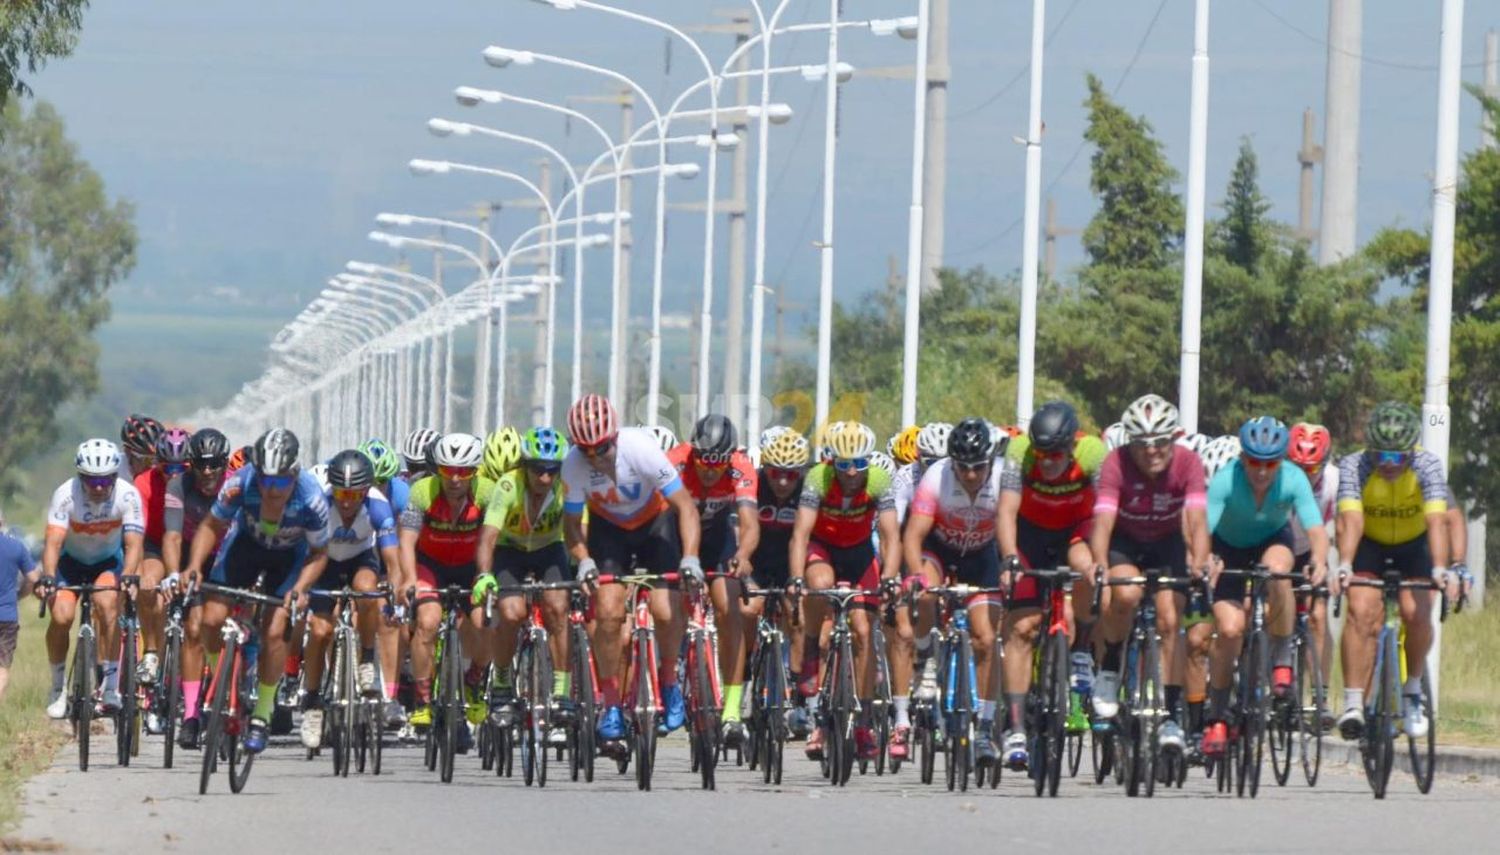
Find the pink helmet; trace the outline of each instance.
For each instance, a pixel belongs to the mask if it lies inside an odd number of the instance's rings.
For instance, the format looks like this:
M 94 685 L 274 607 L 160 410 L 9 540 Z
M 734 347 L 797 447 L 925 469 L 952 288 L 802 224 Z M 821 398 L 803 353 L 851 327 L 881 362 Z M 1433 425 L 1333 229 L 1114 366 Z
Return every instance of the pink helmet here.
M 164 432 L 156 442 L 156 451 L 159 463 L 166 464 L 186 464 L 188 460 L 191 435 L 185 430 L 181 428 L 173 428 Z

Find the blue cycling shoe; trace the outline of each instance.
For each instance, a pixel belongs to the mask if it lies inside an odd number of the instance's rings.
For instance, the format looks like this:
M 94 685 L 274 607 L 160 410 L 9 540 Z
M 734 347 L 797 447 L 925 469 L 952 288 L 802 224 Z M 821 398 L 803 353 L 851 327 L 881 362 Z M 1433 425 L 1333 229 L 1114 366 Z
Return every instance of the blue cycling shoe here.
M 597 736 L 603 741 L 613 741 L 623 739 L 626 733 L 624 718 L 620 707 L 612 706 L 607 709 L 599 719 L 596 729 Z
M 680 685 L 674 685 L 663 687 L 662 694 L 662 699 L 665 710 L 663 723 L 668 733 L 682 727 L 686 720 L 686 712 L 684 696 Z

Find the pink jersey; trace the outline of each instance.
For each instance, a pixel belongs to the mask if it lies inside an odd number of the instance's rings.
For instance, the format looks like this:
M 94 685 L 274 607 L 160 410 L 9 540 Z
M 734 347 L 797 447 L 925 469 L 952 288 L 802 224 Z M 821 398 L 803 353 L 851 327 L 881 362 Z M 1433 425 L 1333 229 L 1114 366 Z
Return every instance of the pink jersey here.
M 1139 542 L 1151 542 L 1163 539 L 1181 531 L 1183 509 L 1207 509 L 1205 472 L 1200 457 L 1190 449 L 1174 444 L 1172 459 L 1166 471 L 1156 479 L 1150 479 L 1133 464 L 1127 446 L 1111 451 L 1101 467 L 1094 510 L 1096 516 L 1107 513 L 1117 515 L 1115 531 Z

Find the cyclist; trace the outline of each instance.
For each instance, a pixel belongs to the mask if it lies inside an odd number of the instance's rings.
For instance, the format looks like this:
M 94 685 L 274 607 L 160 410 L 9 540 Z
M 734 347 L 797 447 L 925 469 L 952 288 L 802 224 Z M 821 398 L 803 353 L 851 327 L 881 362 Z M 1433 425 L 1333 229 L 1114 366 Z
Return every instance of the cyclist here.
M 922 427 L 918 425 L 911 425 L 904 428 L 888 440 L 887 453 L 899 466 L 904 467 L 917 461 L 918 455 L 917 438 L 921 431 Z
M 169 593 L 178 586 L 185 542 L 191 544 L 198 526 L 210 514 L 213 504 L 225 481 L 229 448 L 228 439 L 216 429 L 204 428 L 193 434 L 189 441 L 188 472 L 174 476 L 168 481 L 162 535 L 162 558 L 166 575 L 161 588 Z M 201 609 L 194 608 L 187 615 L 180 659 L 183 695 L 183 721 L 179 731 L 179 745 L 186 749 L 196 749 L 200 730 L 199 707 L 204 661 L 200 629 Z
M 133 482 L 135 477 L 152 469 L 156 463 L 157 444 L 165 430 L 161 424 L 153 418 L 132 413 L 125 419 L 121 429 L 121 446 L 125 454 L 125 461 L 128 465 L 124 478 Z
M 752 583 L 762 588 L 785 588 L 789 579 L 789 548 L 804 479 L 811 456 L 811 447 L 806 438 L 794 430 L 786 429 L 760 447 L 761 466 L 757 474 L 757 497 L 760 538 L 752 557 Z M 792 684 L 798 688 L 795 706 L 789 715 L 790 730 L 798 739 L 807 735 L 808 723 L 804 701 L 817 692 L 817 669 L 818 628 L 804 625 L 800 631 L 786 631 L 789 640 Z M 752 599 L 748 610 L 751 633 L 764 605 L 764 599 Z M 804 651 L 812 651 L 811 664 L 804 657 Z M 789 610 L 782 612 L 789 622 Z
M 754 572 L 752 558 L 760 541 L 757 474 L 746 455 L 738 450 L 735 426 L 725 415 L 709 414 L 697 421 L 690 442 L 676 446 L 668 455 L 686 489 L 695 501 L 700 517 L 700 555 L 705 558 L 709 568 L 735 578 L 715 578 L 709 587 L 718 635 L 719 676 L 724 686 L 722 724 L 724 743 L 736 748 L 745 736 L 741 715 L 746 649 L 753 644 L 755 628 L 751 610 L 740 602 L 739 585 Z
M 356 448 L 370 460 L 373 470 L 373 488 L 385 496 L 394 514 L 399 515 L 406 505 L 409 495 L 410 486 L 408 482 L 397 477 L 402 466 L 400 456 L 382 440 L 378 438 L 370 438 Z
M 138 574 L 143 552 L 144 516 L 140 495 L 121 472 L 122 456 L 115 444 L 105 439 L 90 439 L 79 445 L 75 457 L 76 476 L 61 484 L 54 492 L 49 505 L 38 597 L 44 599 L 59 582 L 68 585 L 91 584 L 112 586 L 121 570 L 126 577 Z M 53 686 L 46 713 L 55 720 L 67 717 L 68 701 L 64 688 L 69 636 L 76 609 L 76 597 L 70 592 L 59 592 L 53 601 L 46 639 Z M 92 594 L 103 678 L 102 703 L 107 710 L 118 709 L 121 701 L 118 689 L 119 659 L 111 658 L 120 648 L 117 598 L 105 591 Z
M 663 453 L 669 453 L 681 443 L 673 431 L 665 425 L 636 425 L 637 428 L 647 433 Z
M 1306 531 L 1312 548 L 1311 583 L 1320 585 L 1327 572 L 1328 539 L 1314 493 L 1304 473 L 1297 467 L 1283 465 L 1291 434 L 1283 423 L 1267 415 L 1247 421 L 1240 429 L 1241 457 L 1217 473 L 1208 487 L 1208 521 L 1215 556 L 1221 566 L 1240 570 L 1261 564 L 1277 575 L 1290 573 L 1294 565 L 1289 517 L 1294 514 Z M 1247 580 L 1218 578 L 1218 567 L 1210 573 L 1216 634 L 1210 653 L 1209 710 L 1201 747 L 1206 757 L 1222 757 L 1229 742 L 1227 719 L 1234 674 L 1246 627 Z M 1295 618 L 1294 595 L 1289 585 L 1275 583 L 1267 588 L 1267 624 L 1271 641 L 1272 691 L 1283 695 L 1292 682 L 1291 639 Z
M 432 428 L 417 428 L 410 431 L 403 442 L 401 455 L 405 468 L 400 479 L 409 484 L 414 483 L 421 478 L 434 473 L 430 471 L 428 460 L 428 452 L 442 435 Z
M 1092 641 L 1092 557 L 1088 543 L 1095 502 L 1095 481 L 1107 453 L 1103 441 L 1094 435 L 1078 436 L 1079 422 L 1075 408 L 1061 400 L 1043 404 L 1032 416 L 1026 433 L 1013 439 L 1006 450 L 1007 462 L 1002 479 L 997 533 L 1000 551 L 1008 559 L 1006 565 L 1048 569 L 1067 565 L 1080 575 L 1073 585 L 1070 620 L 1073 630 L 1071 650 L 1072 686 L 1068 727 L 1078 731 L 1088 726 L 1080 698 L 1089 692 L 1093 668 Z M 1040 628 L 1039 593 L 1034 580 L 1022 577 L 1014 582 L 1003 632 L 1005 648 L 1004 665 L 1007 703 L 1012 715 L 1023 708 L 1031 676 L 1031 652 Z M 1026 762 L 1025 735 L 1014 730 L 1005 750 L 1007 764 L 1018 767 Z
M 832 424 L 826 432 L 827 450 L 833 462 L 815 465 L 805 479 L 789 549 L 789 572 L 792 585 L 819 591 L 843 583 L 865 589 L 880 587 L 889 590 L 898 584 L 901 564 L 901 542 L 890 480 L 883 470 L 872 467 L 869 460 L 876 447 L 876 434 L 866 425 L 853 421 Z M 857 692 L 862 707 L 861 720 L 855 730 L 857 755 L 871 760 L 879 750 L 868 718 L 873 688 L 872 609 L 877 603 L 864 601 L 850 613 Z M 830 608 L 820 597 L 804 601 L 804 627 L 820 627 Z M 806 744 L 806 752 L 812 760 L 822 757 L 822 729 L 813 729 Z M 878 529 L 881 553 L 877 556 L 873 536 Z M 810 702 L 815 714 L 818 701 L 816 694 Z
M 1447 523 L 1447 487 L 1442 459 L 1417 447 L 1421 429 L 1420 416 L 1412 406 L 1389 400 L 1374 407 L 1366 427 L 1366 450 L 1349 454 L 1340 461 L 1338 553 L 1342 563 L 1330 589 L 1336 595 L 1350 573 L 1379 577 L 1389 560 L 1404 578 L 1431 578 L 1446 587 L 1451 598 L 1457 596 L 1464 579 L 1449 570 L 1449 543 Z M 1383 620 L 1382 594 L 1376 588 L 1354 587 L 1348 590 L 1348 615 L 1343 632 L 1341 649 L 1345 690 L 1345 709 L 1336 722 L 1345 739 L 1357 739 L 1364 728 L 1364 695 L 1373 671 L 1374 648 Z M 1430 590 L 1403 590 L 1400 595 L 1406 667 L 1404 729 L 1412 739 L 1425 736 L 1429 726 L 1421 701 L 1421 681 L 1433 635 Z
M 1335 530 L 1336 510 L 1339 476 L 1337 463 L 1331 456 L 1332 439 L 1328 429 L 1321 425 L 1302 422 L 1291 427 L 1287 459 L 1303 470 L 1309 480 L 1321 510 L 1325 532 L 1331 540 Z M 1327 698 L 1333 648 L 1331 629 L 1328 620 L 1328 600 L 1317 596 L 1308 603 L 1308 627 L 1319 661 L 1323 696 Z M 1294 514 L 1291 518 L 1295 557 L 1294 567 L 1305 568 L 1311 564 L 1311 548 L 1307 533 Z M 1325 710 L 1324 729 L 1331 729 L 1334 723 L 1331 710 Z
M 209 514 L 195 530 L 185 575 L 194 583 L 210 558 L 214 558 L 209 580 L 217 585 L 247 589 L 263 573 L 267 591 L 285 596 L 288 608 L 266 610 L 259 627 L 258 694 L 245 739 L 245 748 L 254 754 L 264 750 L 279 677 L 283 671 L 288 648 L 282 637 L 294 593 L 298 602 L 306 603 L 306 593 L 327 563 L 328 508 L 321 488 L 312 474 L 302 470 L 298 458 L 300 443 L 293 432 L 277 427 L 257 438 L 246 465 L 225 482 Z M 224 598 L 208 594 L 203 605 L 200 634 L 210 657 L 216 657 L 222 645 L 221 629 L 232 604 Z M 221 535 L 225 543 L 213 557 Z
M 365 452 L 352 449 L 340 452 L 328 462 L 328 488 L 324 494 L 329 506 L 327 565 L 317 580 L 323 590 L 338 590 L 347 586 L 361 592 L 375 591 L 381 574 L 394 590 L 405 589 L 399 557 L 395 517 L 389 501 L 374 485 L 376 469 Z M 315 750 L 321 745 L 323 717 L 321 689 L 326 652 L 334 630 L 331 613 L 334 603 L 330 597 L 312 597 L 309 602 L 309 635 L 304 651 L 303 665 L 307 692 L 300 734 L 304 746 Z M 355 621 L 359 642 L 357 673 L 358 691 L 367 694 L 379 692 L 374 662 L 377 626 L 381 623 L 378 600 L 363 599 L 355 601 Z
M 371 438 L 358 447 L 370 460 L 374 468 L 374 488 L 386 497 L 393 515 L 398 519 L 408 503 L 410 492 L 410 481 L 401 475 L 404 454 L 398 454 L 379 438 Z M 394 699 L 397 694 L 399 669 L 409 642 L 409 627 L 404 623 L 376 621 L 377 642 L 386 698 Z M 398 729 L 404 722 L 404 712 L 399 703 L 386 703 L 387 728 Z M 390 576 L 401 576 L 398 566 L 386 566 L 383 570 Z M 404 590 L 405 585 L 397 585 L 396 590 Z M 382 557 L 382 553 L 376 553 L 377 560 Z
M 545 583 L 563 582 L 570 568 L 562 530 L 564 491 L 561 469 L 569 447 L 563 437 L 552 428 L 532 428 L 520 439 L 516 454 L 521 466 L 503 466 L 485 514 L 476 555 L 477 580 L 474 586 L 474 603 L 481 602 L 485 594 L 498 588 L 513 588 L 529 578 Z M 499 717 L 507 723 L 514 714 L 514 693 L 511 666 L 518 640 L 518 632 L 527 620 L 526 601 L 517 591 L 504 592 L 497 604 L 493 659 L 498 670 Z M 543 612 L 554 669 L 552 690 L 560 714 L 570 707 L 567 618 L 571 598 L 566 590 L 551 590 L 542 594 Z
M 479 438 L 465 433 L 448 433 L 430 447 L 436 474 L 414 482 L 407 506 L 399 519 L 400 556 L 404 579 L 413 581 L 419 592 L 410 652 L 415 685 L 415 708 L 409 720 L 414 727 L 430 727 L 435 642 L 441 619 L 441 605 L 434 592 L 448 586 L 471 586 L 477 578 L 476 559 L 483 520 L 494 489 L 493 483 L 477 474 L 483 458 L 483 443 Z M 482 608 L 475 606 L 460 627 L 462 651 L 471 661 L 464 678 L 468 693 L 468 719 L 481 721 L 487 711 L 482 684 L 493 646 L 484 639 Z M 467 726 L 459 728 L 460 740 L 456 750 L 466 753 L 470 736 Z
M 655 574 L 679 570 L 697 585 L 705 581 L 699 557 L 700 523 L 697 507 L 671 462 L 649 432 L 639 429 L 620 429 L 616 409 L 605 397 L 589 393 L 574 403 L 568 413 L 568 431 L 572 446 L 563 463 L 565 540 L 580 580 L 589 580 L 599 573 L 620 574 L 636 569 Z M 620 668 L 627 610 L 626 591 L 617 585 L 600 588 L 594 599 L 596 618 L 594 649 L 605 709 L 596 726 L 600 739 L 614 743 L 626 735 L 621 707 Z M 676 665 L 685 628 L 679 596 L 664 587 L 650 592 L 650 604 L 660 653 L 659 678 L 666 730 L 676 729 L 685 723 L 686 710 Z M 585 509 L 590 513 L 586 534 L 582 520 Z
M 158 439 L 152 467 L 136 475 L 133 483 L 141 497 L 145 518 L 144 553 L 140 571 L 141 590 L 154 590 L 165 576 L 162 548 L 168 479 L 186 472 L 190 436 L 185 430 L 174 428 L 161 433 Z M 144 685 L 153 684 L 160 666 L 157 650 L 162 642 L 164 615 L 158 598 L 154 596 L 138 597 L 140 636 L 143 650 L 138 671 L 140 682 Z M 147 716 L 147 725 L 155 725 L 154 717 Z
M 1109 453 L 1100 469 L 1090 543 L 1096 574 L 1107 568 L 1109 577 L 1135 577 L 1146 571 L 1166 570 L 1172 577 L 1202 576 L 1210 558 L 1206 489 L 1202 460 L 1193 450 L 1175 440 L 1181 432 L 1177 407 L 1152 393 L 1135 400 L 1120 419 L 1128 444 Z M 1118 711 L 1122 651 L 1143 591 L 1136 585 L 1110 588 L 1096 629 L 1104 648 L 1092 696 L 1093 711 L 1100 718 L 1113 718 Z M 1183 752 L 1186 746 L 1181 726 L 1182 678 L 1175 666 L 1180 620 L 1187 598 L 1186 593 L 1164 590 L 1157 593 L 1157 629 L 1161 637 L 1163 683 L 1170 719 L 1161 728 L 1160 747 Z
M 991 425 L 982 418 L 968 418 L 959 423 L 947 437 L 947 456 L 929 466 L 917 487 L 902 539 L 906 566 L 926 580 L 942 583 L 951 567 L 956 583 L 978 587 L 997 587 L 1000 582 L 1000 562 L 995 540 L 1003 463 L 997 465 Z M 998 756 L 992 737 L 996 705 L 991 667 L 1001 604 L 997 598 L 983 595 L 970 598 L 967 605 L 979 702 L 979 725 L 975 740 L 975 751 L 981 763 L 993 762 Z M 1024 720 L 1018 705 L 1011 718 L 1024 755 Z
M 522 437 L 515 427 L 506 426 L 489 434 L 485 439 L 484 456 L 480 471 L 481 476 L 497 483 L 503 475 L 516 467 L 521 460 L 522 444 Z

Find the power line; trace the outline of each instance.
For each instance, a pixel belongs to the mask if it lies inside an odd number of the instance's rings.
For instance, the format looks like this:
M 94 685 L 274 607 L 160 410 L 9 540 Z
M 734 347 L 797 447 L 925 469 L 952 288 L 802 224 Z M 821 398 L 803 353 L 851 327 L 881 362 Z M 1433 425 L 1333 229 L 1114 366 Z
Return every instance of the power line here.
M 1019 71 L 996 92 L 973 107 L 961 111 L 949 117 L 950 122 L 960 121 L 983 110 L 1002 97 L 1021 80 L 1026 76 L 1029 68 L 1024 68 Z M 1074 0 L 1054 25 L 1051 31 L 1046 37 L 1044 45 L 1050 45 L 1079 4 L 1080 0 Z
M 1434 72 L 1438 70 L 1438 66 L 1434 64 L 1409 63 L 1400 61 L 1383 59 L 1356 52 L 1348 51 L 1334 46 L 1324 39 L 1301 28 L 1264 4 L 1261 0 L 1252 0 L 1255 6 L 1286 28 L 1296 33 L 1311 42 L 1343 55 L 1374 65 L 1404 70 Z M 1461 64 L 1466 68 L 1481 68 L 1485 64 L 1481 61 Z

